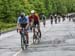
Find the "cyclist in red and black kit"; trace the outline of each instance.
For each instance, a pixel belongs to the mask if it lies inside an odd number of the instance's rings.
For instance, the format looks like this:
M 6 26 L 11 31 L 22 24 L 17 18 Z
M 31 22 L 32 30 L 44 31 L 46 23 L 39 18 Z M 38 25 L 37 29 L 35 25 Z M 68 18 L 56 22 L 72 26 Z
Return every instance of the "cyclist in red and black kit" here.
M 40 26 L 40 20 L 38 14 L 37 16 L 34 10 L 33 11 L 32 9 L 31 14 L 29 17 L 30 25 L 33 26 L 33 32 L 35 36 L 35 28 L 37 24 L 37 28 L 40 33 L 41 33 Z M 41 36 L 40 35 L 40 37 L 41 37 Z

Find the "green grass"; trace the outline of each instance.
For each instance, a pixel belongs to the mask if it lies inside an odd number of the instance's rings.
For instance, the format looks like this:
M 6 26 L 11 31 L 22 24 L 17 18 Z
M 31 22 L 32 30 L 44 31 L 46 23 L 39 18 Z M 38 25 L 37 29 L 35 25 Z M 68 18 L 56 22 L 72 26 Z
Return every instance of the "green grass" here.
M 14 23 L 6 23 L 0 22 L 0 26 L 1 32 L 4 32 L 9 31 L 16 28 L 16 24 Z

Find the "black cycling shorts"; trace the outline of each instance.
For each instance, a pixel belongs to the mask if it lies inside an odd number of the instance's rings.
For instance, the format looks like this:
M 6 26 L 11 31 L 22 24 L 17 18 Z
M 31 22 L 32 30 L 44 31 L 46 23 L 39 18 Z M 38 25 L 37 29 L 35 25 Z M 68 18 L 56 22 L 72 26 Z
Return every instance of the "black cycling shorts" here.
M 25 24 L 20 24 L 21 27 L 24 28 L 26 27 L 27 23 Z
M 33 27 L 37 27 L 35 26 L 39 27 L 39 21 L 35 21 L 33 24 Z

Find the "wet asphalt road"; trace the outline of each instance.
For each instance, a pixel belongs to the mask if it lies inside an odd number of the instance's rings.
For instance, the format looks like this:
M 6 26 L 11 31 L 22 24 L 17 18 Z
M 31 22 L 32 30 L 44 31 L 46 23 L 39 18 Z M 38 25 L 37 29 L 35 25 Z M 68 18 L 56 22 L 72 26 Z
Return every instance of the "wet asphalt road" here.
M 0 56 L 13 56 L 14 55 L 15 56 L 16 53 L 19 52 L 16 56 L 36 56 L 34 55 L 39 56 L 75 56 L 75 23 L 71 21 L 70 23 L 68 20 L 63 21 L 65 22 L 61 22 L 57 24 L 50 25 L 50 21 L 47 21 L 47 24 L 45 28 L 44 28 L 42 24 L 41 26 L 42 34 L 42 38 L 40 43 L 38 44 L 34 44 L 36 45 L 32 44 L 32 33 L 31 32 L 29 33 L 30 37 L 30 45 L 28 49 L 29 50 L 19 51 L 21 50 L 20 45 L 20 35 L 15 31 L 10 32 L 6 34 L 1 35 L 0 40 Z
M 66 21 L 65 21 L 62 23 L 55 24 L 51 26 L 49 24 L 48 26 L 49 22 L 47 22 L 47 23 L 46 29 L 45 27 L 42 31 L 42 38 L 40 44 L 35 44 L 37 45 L 31 44 L 28 49 L 28 50 L 21 51 L 17 56 L 75 56 L 75 23 L 71 21 L 70 23 L 67 19 Z

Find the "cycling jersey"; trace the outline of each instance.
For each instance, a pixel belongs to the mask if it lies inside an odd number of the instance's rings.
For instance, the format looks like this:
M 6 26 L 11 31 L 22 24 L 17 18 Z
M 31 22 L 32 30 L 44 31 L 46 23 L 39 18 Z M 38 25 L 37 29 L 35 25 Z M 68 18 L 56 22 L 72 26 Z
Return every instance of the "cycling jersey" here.
M 36 15 L 32 15 L 34 16 L 30 16 L 29 19 L 32 20 L 33 19 L 34 20 L 33 25 L 33 27 L 36 27 L 36 24 L 39 28 L 39 17 Z M 31 21 L 30 20 L 30 22 L 31 22 Z
M 42 15 L 42 20 L 46 20 L 46 16 L 44 15 Z
M 29 23 L 29 21 L 28 17 L 23 17 L 25 18 L 18 17 L 18 19 L 17 23 L 18 23 L 22 26 L 20 27 L 24 27 L 28 24 L 26 23 Z
M 37 22 L 39 18 L 38 16 L 34 15 L 33 16 L 29 16 L 29 19 L 30 23 L 33 18 L 34 22 Z
M 22 17 L 18 17 L 18 19 L 17 23 L 22 24 L 29 23 L 29 21 L 27 17 L 21 18 Z

